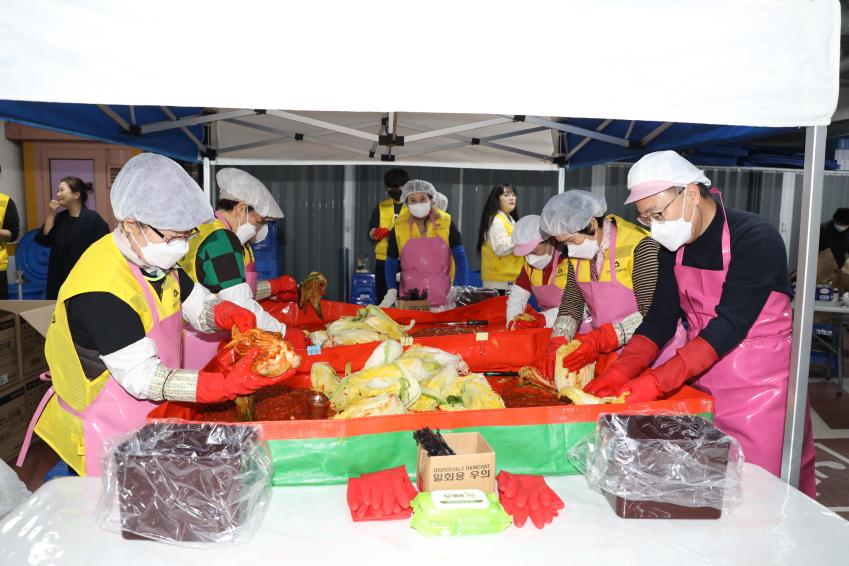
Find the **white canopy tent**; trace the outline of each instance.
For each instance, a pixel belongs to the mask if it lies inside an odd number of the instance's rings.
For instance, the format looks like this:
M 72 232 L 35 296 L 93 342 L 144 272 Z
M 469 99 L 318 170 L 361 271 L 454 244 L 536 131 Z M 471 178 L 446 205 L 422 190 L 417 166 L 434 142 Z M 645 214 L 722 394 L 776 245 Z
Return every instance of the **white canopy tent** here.
M 562 117 L 778 127 L 807 127 L 798 282 L 783 477 L 797 484 L 804 418 L 813 308 L 813 289 L 821 200 L 825 131 L 838 101 L 840 10 L 837 0 L 718 0 L 714 2 L 642 0 L 448 2 L 440 0 L 417 6 L 380 0 L 365 4 L 339 1 L 272 4 L 249 0 L 238 3 L 150 1 L 132 8 L 106 0 L 8 0 L 0 26 L 0 100 L 122 105 L 163 105 L 223 109 L 232 121 L 218 122 L 213 136 L 221 158 L 255 159 L 282 154 L 294 162 L 361 162 L 349 151 L 387 153 L 372 137 L 401 132 L 408 140 L 392 150 L 399 160 L 463 163 L 549 167 L 556 150 L 550 122 Z M 306 132 L 320 142 L 298 145 L 294 135 Z M 536 127 L 545 128 L 518 136 L 494 137 Z M 539 119 L 536 123 L 513 121 L 517 115 Z M 490 142 L 473 145 L 457 136 Z M 437 131 L 439 135 L 409 139 L 415 135 Z

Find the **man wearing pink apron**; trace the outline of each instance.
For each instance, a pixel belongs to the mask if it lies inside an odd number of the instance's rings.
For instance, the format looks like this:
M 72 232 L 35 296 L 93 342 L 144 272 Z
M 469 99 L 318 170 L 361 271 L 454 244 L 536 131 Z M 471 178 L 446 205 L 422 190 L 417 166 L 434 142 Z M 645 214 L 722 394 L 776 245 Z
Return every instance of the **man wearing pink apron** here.
M 603 394 L 627 394 L 630 402 L 650 401 L 673 391 L 688 381 L 715 396 L 715 425 L 739 441 L 746 459 L 779 476 L 781 467 L 792 334 L 792 316 L 784 243 L 777 231 L 757 215 L 724 208 L 720 194 L 718 204 L 709 194 L 710 181 L 701 171 L 673 151 L 649 153 L 633 166 L 628 174 L 629 200 L 637 205 L 638 219 L 651 227 L 652 236 L 668 251 L 661 251 L 656 299 L 633 339 L 616 363 L 592 383 Z M 688 341 L 669 361 L 653 369 L 645 370 L 657 354 L 657 347 L 670 333 L 681 312 L 688 324 Z M 814 449 L 810 418 L 806 415 L 799 489 L 813 498 L 815 494 Z
M 657 245 L 644 230 L 614 215 L 606 216 L 605 198 L 586 191 L 570 190 L 549 200 L 543 209 L 540 221 L 541 230 L 566 244 L 572 261 L 548 352 L 547 368 L 553 366 L 557 348 L 573 338 L 581 341 L 580 347 L 563 361 L 563 366 L 572 371 L 576 371 L 588 364 L 599 360 L 601 356 L 617 352 L 628 342 L 650 306 L 654 295 L 657 265 Z M 684 341 L 683 327 L 679 329 L 662 351 L 660 361 L 667 360 Z M 589 314 L 589 328 L 582 327 L 583 332 L 575 334 L 584 318 L 585 307 Z

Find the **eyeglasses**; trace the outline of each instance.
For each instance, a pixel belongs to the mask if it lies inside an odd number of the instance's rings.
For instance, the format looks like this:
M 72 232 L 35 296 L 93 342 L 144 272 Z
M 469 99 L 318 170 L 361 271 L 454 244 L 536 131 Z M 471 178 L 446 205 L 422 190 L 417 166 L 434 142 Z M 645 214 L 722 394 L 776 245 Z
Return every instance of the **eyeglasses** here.
M 664 215 L 666 211 L 677 199 L 683 193 L 683 187 L 678 193 L 661 211 L 652 213 L 648 215 L 638 215 L 637 218 L 638 222 L 644 226 L 650 227 L 652 221 L 659 223 L 663 223 L 665 220 Z
M 167 244 L 176 241 L 184 240 L 188 241 L 192 239 L 199 234 L 199 230 L 195 228 L 185 233 L 180 234 L 172 236 L 167 236 L 157 229 L 150 225 L 146 225 L 160 237 Z

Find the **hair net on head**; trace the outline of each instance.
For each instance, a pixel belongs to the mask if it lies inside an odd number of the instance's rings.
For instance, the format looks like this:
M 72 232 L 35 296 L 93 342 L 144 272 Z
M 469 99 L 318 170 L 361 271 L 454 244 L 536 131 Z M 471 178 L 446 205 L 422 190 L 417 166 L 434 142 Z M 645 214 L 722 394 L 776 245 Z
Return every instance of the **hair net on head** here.
M 448 206 L 448 197 L 440 192 L 437 192 L 435 199 L 434 197 L 433 206 L 436 208 L 443 211 L 446 211 Z
M 602 217 L 607 210 L 605 198 L 587 191 L 577 190 L 570 190 L 551 198 L 543 208 L 540 219 L 540 228 L 542 232 L 554 236 L 575 233 L 587 227 L 593 217 Z
M 540 215 L 528 215 L 521 218 L 514 224 L 511 240 L 514 246 L 513 254 L 517 256 L 524 256 L 528 254 L 541 243 L 546 239 L 540 232 Z
M 243 170 L 232 168 L 225 168 L 217 171 L 216 178 L 219 189 L 219 197 L 246 203 L 254 209 L 260 216 L 277 219 L 285 217 L 278 204 L 263 183 L 258 179 Z
M 179 231 L 186 231 L 213 219 L 214 215 L 212 208 L 203 191 L 181 166 L 171 159 L 161 155 L 150 153 L 144 153 L 131 158 L 121 169 L 114 182 L 110 192 L 110 200 L 115 218 L 119 220 L 132 219 L 160 229 Z
M 413 193 L 420 192 L 424 192 L 430 196 L 431 200 L 435 199 L 438 194 L 434 186 L 429 182 L 423 180 L 415 179 L 409 181 L 403 185 L 400 201 L 405 203 L 408 196 Z

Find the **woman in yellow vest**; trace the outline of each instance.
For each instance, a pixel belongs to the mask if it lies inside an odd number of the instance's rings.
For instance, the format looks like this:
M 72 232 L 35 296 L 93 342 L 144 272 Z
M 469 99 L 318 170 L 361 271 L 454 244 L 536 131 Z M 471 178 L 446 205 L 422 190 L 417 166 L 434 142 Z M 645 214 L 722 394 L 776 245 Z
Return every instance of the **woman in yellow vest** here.
M 250 367 L 256 352 L 244 357 L 237 365 L 221 373 L 182 369 L 180 344 L 182 322 L 210 332 L 229 328 L 250 329 L 257 323 L 252 312 L 216 298 L 174 266 L 188 249 L 188 241 L 196 232 L 196 226 L 212 218 L 212 210 L 200 188 L 176 162 L 157 154 L 140 154 L 126 163 L 112 186 L 110 200 L 119 227 L 87 248 L 61 287 L 44 348 L 53 385 L 41 402 L 30 426 L 80 475 L 97 475 L 100 471 L 100 448 L 105 438 L 122 435 L 142 425 L 154 404 L 166 400 L 216 404 L 278 382 L 251 373 Z
M 510 291 L 506 309 L 507 328 L 514 329 L 552 327 L 557 316 L 567 278 L 569 262 L 565 247 L 552 237 L 544 238 L 540 232 L 540 215 L 527 215 L 516 221 L 511 239 L 514 246 L 513 254 L 523 259 L 523 266 Z M 542 312 L 527 309 L 527 314 L 533 315 L 533 320 L 524 320 L 516 317 L 526 312 L 526 307 L 532 295 Z
M 388 245 L 388 237 L 403 206 L 401 202 L 402 187 L 409 179 L 408 173 L 404 169 L 398 168 L 391 168 L 384 175 L 384 182 L 389 198 L 383 200 L 373 209 L 368 226 L 368 236 L 375 244 L 375 261 L 374 270 L 376 297 L 381 298 L 385 296 L 387 289 L 385 281 L 385 267 Z
M 483 287 L 498 290 L 503 296 L 519 274 L 523 262 L 521 258 L 513 255 L 513 245 L 511 239 L 514 224 L 518 218 L 515 189 L 507 183 L 501 183 L 493 187 L 484 206 L 479 229 L 478 248 L 481 255 L 481 274 Z
M 19 217 L 15 203 L 7 194 L 0 193 L 0 299 L 9 299 L 7 271 L 8 263 L 8 255 L 6 243 L 15 241 L 18 237 L 20 226 L 20 222 Z
M 540 230 L 566 244 L 571 261 L 559 312 L 553 328 L 546 367 L 553 374 L 556 348 L 574 338 L 581 340 L 581 346 L 563 361 L 563 367 L 575 370 L 621 348 L 629 341 L 651 305 L 657 279 L 659 246 L 644 229 L 613 214 L 605 216 L 606 200 L 587 191 L 570 190 L 549 200 L 543 209 L 540 220 Z M 658 364 L 671 357 L 684 342 L 683 329 L 679 327 L 679 331 L 662 352 Z M 577 335 L 586 308 L 590 314 L 592 330 Z

